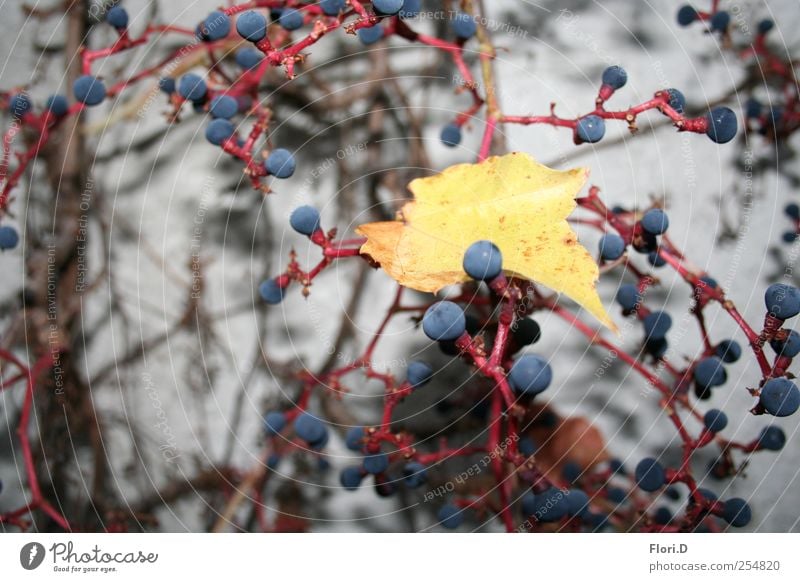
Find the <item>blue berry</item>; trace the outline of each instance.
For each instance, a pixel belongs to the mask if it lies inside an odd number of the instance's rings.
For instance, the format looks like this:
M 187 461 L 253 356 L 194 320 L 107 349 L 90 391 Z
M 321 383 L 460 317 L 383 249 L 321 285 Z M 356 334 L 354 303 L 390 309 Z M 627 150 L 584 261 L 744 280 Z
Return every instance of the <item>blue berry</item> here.
M 519 394 L 532 395 L 536 395 L 547 389 L 552 381 L 552 369 L 546 360 L 540 356 L 533 354 L 526 354 L 518 358 L 512 366 L 508 374 L 508 379 L 512 389 Z
M 280 433 L 285 428 L 287 421 L 285 416 L 283 413 L 276 411 L 270 411 L 264 417 L 264 427 L 268 435 L 275 435 Z
M 765 293 L 765 302 L 766 308 L 769 314 L 779 319 L 785 320 L 793 317 L 800 313 L 800 290 L 792 286 L 780 283 L 777 283 L 769 286 Z
M 617 487 L 610 487 L 607 491 L 607 496 L 610 501 L 616 504 L 621 504 L 626 501 L 628 496 L 625 490 L 621 488 Z
M 266 465 L 269 470 L 275 471 L 278 467 L 281 459 L 280 455 L 276 454 L 277 453 L 273 453 L 268 456 L 267 460 Z
M 253 11 L 246 11 L 239 16 L 236 23 L 236 29 L 239 35 L 246 40 L 255 43 L 259 42 L 266 37 L 267 22 L 265 17 L 260 13 Z
M 262 299 L 267 303 L 273 305 L 278 304 L 283 300 L 285 292 L 285 288 L 279 286 L 275 279 L 268 279 L 260 284 L 259 289 L 259 293 Z
M 759 34 L 764 35 L 766 34 L 774 28 L 774 21 L 770 19 L 763 19 L 758 23 L 757 28 Z
M 51 96 L 47 99 L 45 107 L 55 116 L 60 117 L 64 115 L 68 112 L 69 106 L 67 99 L 64 95 L 56 94 Z
M 345 438 L 345 444 L 348 449 L 353 451 L 360 452 L 363 446 L 363 441 L 366 435 L 365 431 L 363 427 L 351 427 L 347 432 Z
M 782 239 L 785 243 L 790 244 L 795 242 L 798 238 L 798 233 L 791 231 L 785 231 L 782 235 Z
M 605 69 L 602 75 L 602 83 L 611 87 L 616 90 L 621 88 L 627 83 L 627 73 L 621 66 L 614 65 Z
M 450 504 L 445 504 L 437 511 L 437 518 L 442 526 L 448 529 L 456 529 L 464 522 L 464 516 L 461 509 L 454 505 Z
M 383 453 L 374 454 L 365 456 L 363 460 L 363 468 L 368 473 L 376 475 L 385 472 L 389 466 L 389 455 Z
M 735 136 L 737 132 L 738 124 L 735 113 L 729 108 L 725 107 L 716 107 L 709 112 L 706 117 L 708 124 L 706 133 L 710 139 L 716 143 L 726 143 L 732 140 Z
M 118 29 L 124 29 L 128 26 L 129 20 L 129 16 L 126 10 L 119 6 L 113 6 L 106 14 L 105 20 L 110 25 Z
M 430 365 L 425 362 L 417 360 L 409 363 L 407 370 L 407 382 L 414 388 L 420 387 L 427 383 L 431 378 L 433 374 L 433 370 Z
M 168 77 L 163 77 L 159 79 L 158 86 L 159 90 L 168 95 L 173 94 L 176 90 L 176 83 L 174 78 Z
M 403 0 L 372 0 L 373 7 L 378 14 L 387 15 L 393 15 L 398 13 L 403 8 Z
M 599 245 L 599 249 L 601 258 L 606 261 L 613 261 L 619 259 L 624 254 L 626 246 L 624 240 L 619 235 L 612 233 L 607 233 L 600 238 Z
M 481 240 L 470 245 L 464 254 L 463 261 L 463 269 L 469 276 L 476 280 L 490 281 L 499 276 L 502 271 L 502 255 L 498 247 L 488 240 Z
M 231 30 L 231 20 L 225 13 L 217 10 L 211 12 L 201 25 L 201 29 L 205 40 L 214 41 L 220 40 L 228 36 Z
M 426 311 L 423 317 L 422 322 L 423 331 L 430 339 L 438 341 L 450 341 L 458 339 L 465 331 L 466 327 L 466 320 L 462 309 L 457 304 L 447 301 L 440 301 L 430 306 Z
M 793 358 L 799 354 L 800 354 L 800 334 L 794 330 L 790 330 L 785 340 L 779 340 L 775 339 L 771 340 L 770 345 L 776 353 L 782 356 Z
M 302 27 L 304 23 L 304 18 L 302 12 L 296 9 L 286 9 L 280 14 L 279 21 L 280 26 L 287 30 L 291 31 L 296 30 Z
M 749 506 L 742 498 L 732 498 L 724 502 L 722 517 L 726 522 L 735 527 L 743 527 L 749 524 L 752 518 L 752 514 Z
M 666 260 L 656 251 L 648 253 L 648 261 L 653 267 L 660 268 L 666 265 Z
M 686 104 L 686 100 L 684 95 L 679 89 L 671 88 L 667 89 L 668 99 L 668 105 L 674 110 L 679 113 L 683 113 L 685 109 Z
M 618 459 L 611 459 L 609 462 L 609 468 L 613 475 L 614 474 L 626 475 L 627 473 L 623 463 Z
M 712 356 L 700 360 L 695 367 L 692 375 L 699 386 L 711 388 L 724 384 L 727 380 L 727 373 L 722 362 L 718 357 Z
M 637 465 L 635 472 L 635 479 L 639 487 L 643 490 L 649 492 L 654 492 L 663 486 L 666 481 L 666 475 L 664 470 L 660 463 L 652 458 L 643 458 Z
M 362 44 L 367 45 L 371 45 L 377 42 L 383 38 L 384 34 L 383 28 L 379 23 L 371 27 L 361 28 L 357 30 L 357 35 Z
M 716 409 L 711 409 L 704 414 L 703 421 L 706 429 L 714 433 L 718 433 L 725 429 L 728 423 L 727 415 L 723 411 Z
M 794 383 L 785 378 L 773 378 L 765 383 L 761 391 L 760 398 L 760 403 L 768 413 L 778 417 L 790 416 L 800 408 L 800 391 Z
M 592 143 L 598 142 L 604 137 L 605 131 L 605 123 L 603 118 L 592 114 L 579 119 L 576 126 L 576 132 L 579 142 Z
M 8 104 L 8 109 L 12 116 L 16 118 L 21 118 L 32 109 L 33 105 L 27 94 L 20 93 L 10 97 Z
M 235 55 L 235 60 L 238 66 L 246 70 L 252 69 L 258 66 L 262 60 L 262 56 L 260 52 L 253 48 L 249 47 L 245 47 L 237 51 Z
M 656 340 L 650 340 L 645 342 L 644 347 L 645 351 L 649 354 L 658 359 L 662 358 L 666 353 L 669 347 L 669 342 L 664 338 Z
M 719 11 L 711 16 L 710 22 L 710 29 L 716 31 L 721 32 L 725 32 L 728 28 L 731 19 L 729 13 L 725 11 Z
M 563 465 L 561 473 L 563 477 L 566 481 L 570 483 L 574 483 L 578 481 L 583 474 L 583 470 L 581 466 L 577 463 L 573 461 L 568 461 Z
M 346 5 L 346 0 L 321 0 L 319 4 L 320 8 L 322 9 L 323 13 L 329 16 L 336 16 L 345 9 Z
M 399 13 L 400 18 L 411 18 L 416 17 L 419 13 L 421 9 L 421 0 L 404 0 L 402 8 Z
M 579 489 L 570 489 L 567 495 L 568 515 L 572 517 L 583 517 L 589 511 L 589 497 L 585 492 Z
M 699 18 L 699 16 L 696 9 L 689 5 L 683 5 L 679 10 L 677 14 L 677 22 L 682 26 L 687 26 Z
M 554 522 L 559 520 L 566 516 L 569 510 L 570 506 L 568 499 L 568 493 L 557 488 L 551 487 L 545 491 L 536 495 L 534 499 L 533 510 L 529 515 L 533 515 L 538 521 L 545 522 Z
M 215 118 L 230 119 L 238 112 L 238 103 L 236 99 L 227 95 L 221 95 L 216 97 L 211 101 L 209 109 L 210 114 Z
M 19 242 L 19 235 L 14 227 L 8 225 L 0 226 L 0 251 L 10 250 L 16 247 Z
M 296 435 L 303 440 L 312 445 L 322 442 L 326 439 L 328 431 L 322 421 L 309 413 L 303 412 L 297 416 L 294 422 L 294 426 Z
M 403 469 L 403 479 L 407 486 L 411 488 L 416 488 L 424 484 L 426 480 L 426 467 L 420 463 L 412 461 L 406 464 Z
M 511 330 L 513 340 L 516 346 L 520 348 L 538 342 L 541 337 L 541 330 L 539 324 L 534 320 L 528 317 L 515 320 Z
M 667 214 L 661 209 L 656 208 L 648 210 L 642 217 L 641 222 L 642 228 L 647 232 L 654 235 L 660 235 L 666 232 L 669 226 L 669 220 Z
M 742 349 L 738 342 L 731 339 L 729 340 L 725 340 L 721 342 L 716 346 L 715 351 L 716 356 L 726 363 L 733 363 L 739 360 L 742 354 Z M 798 336 L 798 340 L 800 340 L 800 336 Z
M 178 85 L 178 92 L 183 98 L 196 103 L 201 103 L 205 100 L 207 93 L 207 86 L 204 80 L 198 75 L 191 73 L 189 73 L 180 78 Z
M 788 203 L 784 209 L 784 213 L 790 218 L 796 220 L 800 220 L 800 206 L 795 203 Z
M 745 104 L 745 113 L 746 117 L 750 119 L 759 118 L 763 111 L 763 107 L 761 103 L 757 100 L 753 98 L 749 98 Z
M 759 449 L 774 451 L 780 451 L 784 446 L 786 442 L 786 436 L 784 432 L 780 427 L 774 426 L 767 426 L 762 429 L 759 435 L 758 442 Z
M 454 147 L 460 144 L 462 137 L 461 127 L 454 123 L 451 123 L 444 126 L 441 132 L 440 137 L 443 144 L 449 147 Z
M 538 448 L 534 440 L 529 437 L 522 437 L 519 441 L 518 446 L 520 453 L 527 457 L 534 455 Z
M 207 126 L 205 134 L 207 141 L 214 145 L 221 145 L 235 133 L 235 127 L 231 122 L 226 119 L 213 119 Z
M 457 37 L 464 40 L 469 39 L 475 35 L 477 31 L 477 25 L 474 19 L 470 15 L 463 13 L 457 13 L 452 19 L 451 23 L 454 31 Z
M 671 327 L 672 323 L 671 317 L 668 313 L 660 311 L 655 311 L 644 317 L 643 322 L 645 333 L 645 337 L 647 341 L 662 339 L 664 338 Z
M 264 164 L 268 173 L 273 176 L 280 179 L 286 179 L 290 177 L 294 174 L 296 167 L 296 161 L 292 153 L 285 149 L 281 148 L 277 148 L 270 153 Z
M 290 226 L 297 232 L 309 236 L 320 229 L 320 224 L 321 218 L 318 210 L 312 206 L 304 205 L 295 209 L 290 216 Z
M 353 491 L 359 488 L 364 477 L 361 467 L 351 466 L 343 469 L 340 475 L 340 483 L 346 490 Z
M 625 311 L 633 311 L 641 302 L 642 298 L 636 285 L 632 284 L 624 284 L 619 287 L 615 298 Z
M 95 77 L 90 75 L 84 75 L 76 79 L 73 85 L 73 93 L 77 101 L 89 106 L 94 106 L 99 104 L 106 98 L 106 89 L 104 83 Z
M 668 525 L 672 521 L 673 517 L 672 513 L 667 507 L 661 506 L 654 512 L 653 519 L 656 524 L 663 525 Z

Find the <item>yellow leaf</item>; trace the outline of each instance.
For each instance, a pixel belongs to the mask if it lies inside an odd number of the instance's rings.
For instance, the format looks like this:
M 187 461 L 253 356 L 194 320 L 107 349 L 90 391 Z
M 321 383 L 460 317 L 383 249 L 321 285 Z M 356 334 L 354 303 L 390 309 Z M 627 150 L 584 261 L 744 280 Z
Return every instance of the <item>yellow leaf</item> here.
M 512 153 L 501 157 L 491 157 L 480 163 L 454 165 L 438 175 L 411 181 L 409 188 L 415 197 L 400 210 L 398 220 L 361 225 L 356 231 L 367 239 L 360 252 L 371 257 L 386 272 L 403 286 L 426 292 L 435 292 L 448 285 L 469 280 L 462 267 L 463 254 L 470 245 L 479 240 L 491 240 L 502 252 L 504 272 L 540 283 L 573 299 L 611 329 L 617 329 L 605 310 L 595 289 L 599 273 L 596 262 L 580 244 L 566 219 L 576 206 L 575 198 L 588 177 L 588 170 L 580 168 L 562 172 L 545 167 L 525 153 Z

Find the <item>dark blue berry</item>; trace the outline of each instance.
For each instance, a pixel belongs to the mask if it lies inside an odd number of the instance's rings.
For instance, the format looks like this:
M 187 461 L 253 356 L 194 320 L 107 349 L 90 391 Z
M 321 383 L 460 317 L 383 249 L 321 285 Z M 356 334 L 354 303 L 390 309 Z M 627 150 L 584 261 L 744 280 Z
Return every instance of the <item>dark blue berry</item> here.
M 723 411 L 716 409 L 711 409 L 704 414 L 703 421 L 705 426 L 708 431 L 715 433 L 721 432 L 727 426 L 728 422 L 727 416 Z
M 400 18 L 411 18 L 416 17 L 419 13 L 421 9 L 421 0 L 404 0 L 402 8 L 399 13 Z
M 369 46 L 383 39 L 384 33 L 383 27 L 379 24 L 370 27 L 361 28 L 357 30 L 357 35 L 362 44 Z
M 285 292 L 285 288 L 278 285 L 277 281 L 274 279 L 268 279 L 260 284 L 259 289 L 259 293 L 261 297 L 266 303 L 274 305 L 279 303 L 283 300 Z
M 324 13 L 329 16 L 336 16 L 345 9 L 346 5 L 346 0 L 321 0 L 319 4 L 320 7 Z
M 519 394 L 532 395 L 538 394 L 547 389 L 552 381 L 552 370 L 546 359 L 534 354 L 524 354 L 515 361 L 508 374 L 508 379 L 511 386 L 514 391 Z
M 238 113 L 239 106 L 236 99 L 227 95 L 221 95 L 214 98 L 211 102 L 209 107 L 209 111 L 212 116 L 216 118 L 229 119 Z
M 58 117 L 65 115 L 68 111 L 69 105 L 66 97 L 60 94 L 56 94 L 49 97 L 46 102 L 46 109 L 50 111 L 54 115 Z
M 535 495 L 533 511 L 530 515 L 533 515 L 538 521 L 545 522 L 553 522 L 558 521 L 567 515 L 569 508 L 568 493 L 557 488 L 552 487 L 541 493 Z
M 784 209 L 784 213 L 790 218 L 796 220 L 800 220 L 800 206 L 795 203 L 788 203 Z
M 582 518 L 581 517 L 585 516 L 589 509 L 589 497 L 585 492 L 579 489 L 570 489 L 567 494 L 567 503 L 568 507 L 567 512 L 569 516 Z
M 725 11 L 719 11 L 712 15 L 709 22 L 711 30 L 720 32 L 724 32 L 728 29 L 730 22 L 731 18 L 729 13 Z
M 204 80 L 198 75 L 191 73 L 189 73 L 180 78 L 178 85 L 178 93 L 185 99 L 192 101 L 196 103 L 200 103 L 204 101 L 207 95 L 207 86 Z
M 729 108 L 725 107 L 716 107 L 709 112 L 706 117 L 708 124 L 706 133 L 710 139 L 716 143 L 726 143 L 732 140 L 735 136 L 737 132 L 738 124 L 735 113 Z
M 420 463 L 412 461 L 406 464 L 403 469 L 403 479 L 407 486 L 411 488 L 417 488 L 424 484 L 426 480 L 426 467 Z
M 280 179 L 286 179 L 292 176 L 296 169 L 296 161 L 292 153 L 285 149 L 281 148 L 277 148 L 271 152 L 265 161 L 264 165 L 268 173 L 273 176 Z
M 652 492 L 657 490 L 665 484 L 666 480 L 666 475 L 664 470 L 660 463 L 652 458 L 643 458 L 637 465 L 635 472 L 635 479 L 640 488 L 648 492 Z
M 208 125 L 206 129 L 205 136 L 208 141 L 214 145 L 221 145 L 235 133 L 235 127 L 231 122 L 226 119 L 213 119 Z
M 416 360 L 409 363 L 407 370 L 407 382 L 414 388 L 420 387 L 427 383 L 431 378 L 433 374 L 433 370 L 430 365 L 423 361 Z
M 351 466 L 343 469 L 340 475 L 340 483 L 346 490 L 353 491 L 359 488 L 364 477 L 361 467 Z
M 766 34 L 774 28 L 774 21 L 770 19 L 763 19 L 758 23 L 757 28 L 758 32 L 762 35 Z
M 632 284 L 624 284 L 619 287 L 615 298 L 625 311 L 633 311 L 641 302 L 642 298 L 636 285 Z
M 576 135 L 580 143 L 594 143 L 598 142 L 604 137 L 605 131 L 605 123 L 604 119 L 596 115 L 591 114 L 579 119 L 576 126 Z
M 454 31 L 457 37 L 464 40 L 468 39 L 475 35 L 477 31 L 477 25 L 474 19 L 469 14 L 459 13 L 453 17 L 451 22 Z
M 294 421 L 295 432 L 297 436 L 311 445 L 319 443 L 325 440 L 327 436 L 327 429 L 320 419 L 306 412 L 301 412 Z
M 216 41 L 227 37 L 231 30 L 231 20 L 225 13 L 217 10 L 211 12 L 202 24 L 202 31 L 204 39 L 210 41 Z
M 461 127 L 454 123 L 450 123 L 443 127 L 440 136 L 440 138 L 443 144 L 449 147 L 454 147 L 460 144 L 462 137 Z
M 653 267 L 660 268 L 666 265 L 666 260 L 656 251 L 648 253 L 648 261 Z
M 264 424 L 265 430 L 268 435 L 275 435 L 283 431 L 287 423 L 286 417 L 283 413 L 276 411 L 270 411 L 264 417 Z
M 727 373 L 720 358 L 714 356 L 701 359 L 695 367 L 693 373 L 694 380 L 702 387 L 712 388 L 724 384 L 727 380 Z
M 616 90 L 621 88 L 627 83 L 627 73 L 621 66 L 614 65 L 605 69 L 602 75 L 602 83 L 611 87 Z
M 254 48 L 248 47 L 237 50 L 235 56 L 235 60 L 238 66 L 246 70 L 252 69 L 258 66 L 262 60 L 262 54 Z
M 118 29 L 124 29 L 128 26 L 129 20 L 129 16 L 126 10 L 119 6 L 113 6 L 106 14 L 105 20 L 110 25 Z
M 440 301 L 430 306 L 426 311 L 423 317 L 422 322 L 423 331 L 430 339 L 438 341 L 450 341 L 455 340 L 461 336 L 465 331 L 466 321 L 463 310 L 457 304 L 447 301 Z
M 725 340 L 719 343 L 715 349 L 716 356 L 726 363 L 733 363 L 739 360 L 742 354 L 742 349 L 738 342 L 731 339 L 729 340 Z M 800 340 L 799 336 L 797 340 Z
M 768 413 L 778 417 L 783 417 L 793 415 L 800 407 L 800 391 L 794 383 L 785 378 L 773 378 L 765 383 L 761 390 L 760 399 L 760 403 Z
M 163 77 L 159 79 L 158 86 L 161 91 L 166 94 L 169 95 L 173 94 L 176 90 L 176 83 L 174 78 L 168 77 Z
M 17 231 L 14 227 L 8 225 L 0 226 L 0 250 L 4 251 L 13 249 L 19 244 L 19 235 Z
M 799 354 L 800 354 L 800 334 L 794 330 L 790 330 L 786 338 L 783 340 L 774 339 L 770 341 L 770 345 L 776 353 L 782 356 L 793 358 Z
M 759 118 L 763 111 L 763 107 L 761 103 L 757 100 L 753 98 L 749 98 L 745 104 L 745 113 L 746 117 L 750 119 Z
M 511 329 L 511 333 L 515 344 L 520 348 L 538 342 L 541 337 L 541 330 L 539 324 L 534 320 L 528 317 L 524 317 L 515 321 Z
M 498 247 L 491 242 L 486 240 L 476 242 L 469 246 L 464 254 L 463 261 L 463 269 L 472 278 L 478 280 L 489 281 L 495 279 L 502 271 L 502 255 Z
M 667 214 L 662 209 L 654 208 L 649 210 L 642 216 L 641 223 L 642 228 L 647 232 L 654 235 L 660 235 L 666 232 L 669 227 L 669 220 Z
M 256 43 L 260 41 L 266 37 L 267 22 L 265 17 L 260 13 L 253 11 L 246 11 L 239 16 L 236 23 L 236 29 L 239 35 L 246 40 Z
M 619 259 L 624 254 L 626 246 L 624 240 L 619 235 L 612 233 L 607 233 L 600 238 L 599 245 L 598 244 L 601 258 L 606 261 L 613 261 Z
M 76 79 L 73 85 L 73 93 L 76 100 L 88 106 L 95 106 L 101 103 L 106 98 L 106 88 L 103 82 L 94 76 L 88 75 L 84 75 Z
M 693 7 L 689 5 L 684 5 L 678 10 L 677 17 L 677 22 L 682 26 L 687 26 L 698 19 L 699 17 L 697 10 Z
M 403 8 L 403 0 L 372 0 L 373 7 L 378 14 L 387 15 L 393 15 L 398 13 Z
M 655 311 L 644 317 L 643 322 L 646 340 L 649 341 L 656 340 L 664 338 L 671 327 L 672 323 L 671 317 L 668 313 L 661 311 Z
M 786 442 L 786 436 L 784 432 L 780 427 L 774 426 L 767 426 L 762 429 L 759 435 L 758 442 L 759 449 L 774 451 L 780 451 L 784 446 Z
M 722 517 L 726 522 L 735 527 L 743 527 L 749 524 L 752 518 L 751 510 L 746 501 L 740 498 L 732 498 L 724 502 Z
M 437 513 L 437 518 L 442 526 L 448 529 L 456 529 L 464 522 L 464 514 L 460 508 L 451 504 L 446 504 L 441 507 Z
M 386 471 L 389 466 L 389 456 L 384 453 L 378 453 L 365 456 L 363 460 L 363 467 L 366 472 L 372 474 L 380 474 Z
M 663 525 L 668 525 L 672 520 L 673 516 L 671 511 L 667 507 L 661 506 L 656 511 L 653 516 L 653 519 L 656 524 Z
M 280 14 L 279 21 L 280 26 L 287 30 L 291 31 L 296 30 L 302 27 L 304 23 L 304 18 L 302 12 L 296 9 L 286 9 Z
M 295 209 L 290 216 L 290 226 L 297 232 L 309 236 L 320 229 L 321 218 L 318 210 L 312 206 L 304 205 Z
M 792 286 L 780 283 L 777 283 L 769 286 L 765 293 L 765 303 L 768 313 L 776 318 L 784 320 L 789 319 L 800 313 L 800 290 Z
M 685 109 L 686 104 L 686 100 L 684 95 L 679 89 L 671 88 L 667 89 L 668 99 L 668 103 L 670 107 L 674 110 L 679 113 L 683 113 Z
M 352 427 L 346 432 L 345 441 L 346 447 L 350 450 L 360 452 L 362 449 L 364 442 L 363 442 L 366 435 L 365 431 L 363 427 Z

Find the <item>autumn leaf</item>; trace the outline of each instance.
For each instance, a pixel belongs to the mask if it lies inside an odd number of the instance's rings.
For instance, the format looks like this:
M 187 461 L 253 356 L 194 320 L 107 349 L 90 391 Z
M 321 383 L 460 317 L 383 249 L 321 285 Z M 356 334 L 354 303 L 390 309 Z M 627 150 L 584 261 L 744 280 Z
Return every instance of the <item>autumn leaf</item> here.
M 524 153 L 513 153 L 500 157 L 491 157 L 480 163 L 454 165 L 438 175 L 414 180 L 408 185 L 415 198 L 404 205 L 395 221 L 362 224 L 356 231 L 367 239 L 360 252 L 371 257 L 386 272 L 403 286 L 426 292 L 435 292 L 448 285 L 469 280 L 462 267 L 463 253 L 476 240 L 490 240 L 501 249 L 505 273 L 542 284 L 573 299 L 609 328 L 616 329 L 601 302 L 595 288 L 599 273 L 596 262 L 578 240 L 566 219 L 576 206 L 575 198 L 587 179 L 589 170 L 581 168 L 559 171 L 548 168 Z

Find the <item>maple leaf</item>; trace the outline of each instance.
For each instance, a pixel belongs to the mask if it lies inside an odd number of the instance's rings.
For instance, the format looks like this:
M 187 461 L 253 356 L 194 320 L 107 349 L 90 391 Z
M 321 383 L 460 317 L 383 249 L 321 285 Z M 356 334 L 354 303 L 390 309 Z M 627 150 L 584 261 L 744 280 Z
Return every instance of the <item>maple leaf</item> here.
M 361 224 L 356 231 L 368 240 L 360 249 L 401 285 L 424 292 L 435 292 L 448 285 L 469 280 L 462 267 L 463 255 L 468 246 L 479 240 L 490 240 L 502 251 L 504 273 L 542 284 L 573 299 L 609 328 L 616 329 L 594 288 L 600 272 L 595 261 L 578 240 L 566 219 L 576 206 L 575 198 L 587 180 L 588 170 L 583 167 L 560 172 L 544 166 L 525 153 L 513 153 L 503 156 L 491 157 L 479 163 L 454 165 L 435 176 L 413 180 L 408 186 L 415 199 L 405 204 L 394 221 Z

